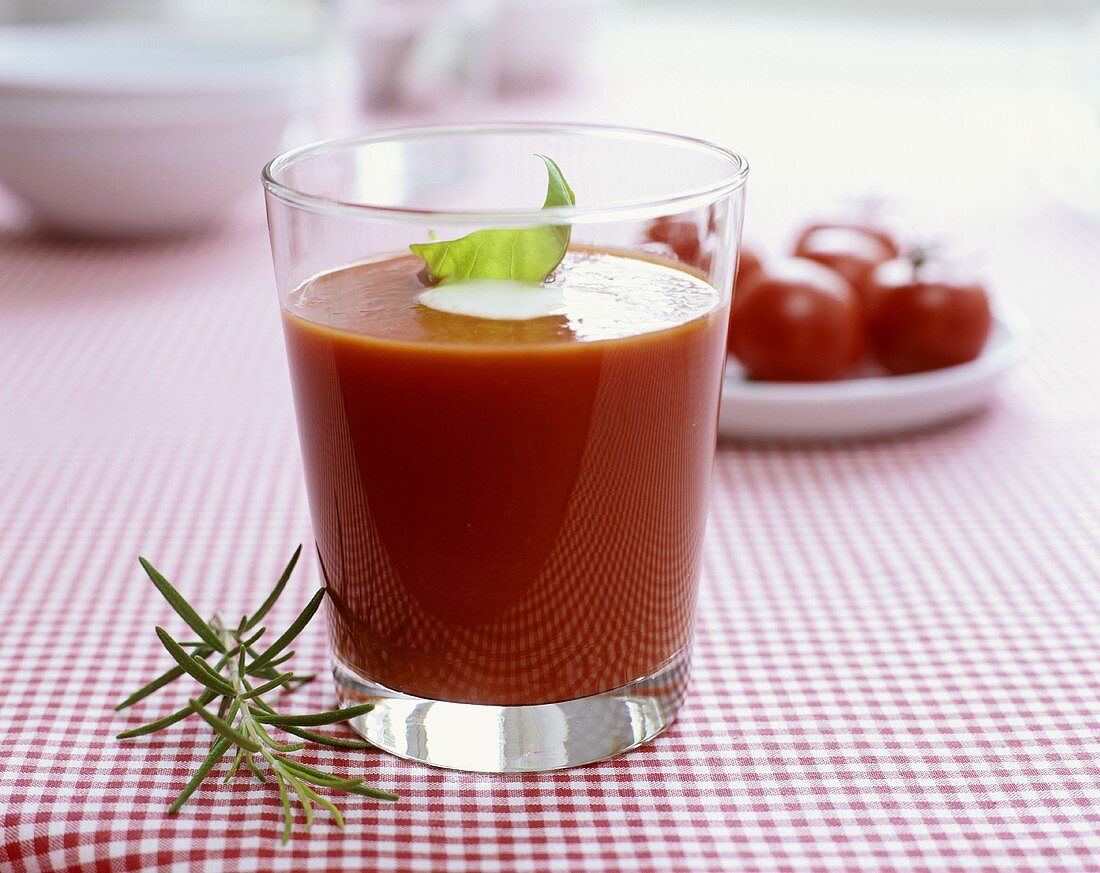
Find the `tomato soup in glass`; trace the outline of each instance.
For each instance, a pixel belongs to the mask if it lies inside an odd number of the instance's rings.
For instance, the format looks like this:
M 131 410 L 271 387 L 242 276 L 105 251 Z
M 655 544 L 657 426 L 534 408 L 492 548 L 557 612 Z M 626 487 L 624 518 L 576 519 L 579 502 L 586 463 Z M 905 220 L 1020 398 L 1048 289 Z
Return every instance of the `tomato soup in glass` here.
M 659 671 L 689 643 L 716 423 L 727 309 L 712 286 L 681 267 L 606 251 L 571 251 L 555 277 L 563 297 L 565 313 L 517 322 L 439 312 L 417 303 L 423 262 L 414 255 L 384 257 L 322 275 L 289 295 L 284 324 L 318 551 L 329 596 L 334 656 L 358 675 L 408 695 L 467 703 L 513 705 L 554 702 L 598 694 Z
M 554 769 L 606 758 L 651 739 L 672 723 L 685 695 L 725 351 L 730 289 L 740 226 L 744 164 L 724 149 L 640 131 L 640 148 L 705 163 L 696 172 L 714 188 L 690 188 L 683 202 L 621 206 L 610 216 L 554 212 L 555 227 L 576 219 L 563 259 L 541 282 L 503 285 L 505 295 L 541 294 L 553 303 L 543 312 L 456 311 L 436 304 L 427 265 L 407 244 L 438 237 L 452 224 L 537 226 L 540 214 L 470 214 L 334 199 L 324 186 L 359 184 L 371 147 L 418 134 L 350 141 L 346 149 L 366 149 L 329 175 L 291 172 L 333 146 L 272 162 L 265 176 L 287 354 L 318 560 L 326 597 L 334 671 L 341 703 L 375 703 L 353 726 L 373 743 L 398 755 L 444 767 L 499 772 Z M 575 190 L 600 190 L 592 154 L 612 163 L 623 147 L 618 129 L 518 126 L 427 134 L 462 137 L 468 152 L 445 178 L 448 193 L 483 146 L 493 155 L 468 172 L 507 179 L 510 155 L 556 150 Z M 656 210 L 675 208 L 678 221 L 696 221 L 708 256 L 705 269 L 677 261 L 674 252 L 646 242 L 644 226 Z M 403 183 L 411 192 L 428 183 L 412 174 Z M 414 148 L 403 155 L 405 168 L 419 166 Z

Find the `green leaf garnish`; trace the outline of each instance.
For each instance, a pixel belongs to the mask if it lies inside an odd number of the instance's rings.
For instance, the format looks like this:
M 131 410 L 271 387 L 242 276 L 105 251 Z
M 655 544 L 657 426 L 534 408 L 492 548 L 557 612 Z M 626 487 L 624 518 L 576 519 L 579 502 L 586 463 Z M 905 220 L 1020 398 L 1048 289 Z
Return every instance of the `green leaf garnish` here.
M 557 268 L 568 249 L 571 232 L 569 225 L 549 225 L 530 228 L 480 230 L 454 240 L 412 244 L 410 249 L 427 262 L 430 273 L 442 285 L 469 279 L 492 279 L 539 283 Z M 548 174 L 548 187 L 543 209 L 575 205 L 575 197 L 557 164 L 549 156 L 537 155 L 545 163 Z
M 267 728 L 276 729 L 309 742 L 345 749 L 371 748 L 369 743 L 316 733 L 302 727 L 335 724 L 368 712 L 370 703 L 315 713 L 282 715 L 262 695 L 279 689 L 290 690 L 312 679 L 312 675 L 274 670 L 294 654 L 285 650 L 315 614 L 325 593 L 320 589 L 291 624 L 262 655 L 252 647 L 265 630 L 257 626 L 283 592 L 301 552 L 298 548 L 271 594 L 251 617 L 246 616 L 233 628 L 216 615 L 207 623 L 151 563 L 141 558 L 141 564 L 160 593 L 202 640 L 178 642 L 164 628 L 155 628 L 161 643 L 176 664 L 120 703 L 115 709 L 125 709 L 186 675 L 197 682 L 203 690 L 189 705 L 163 718 L 117 734 L 120 740 L 151 734 L 196 715 L 215 733 L 210 751 L 170 807 L 169 814 L 176 814 L 220 761 L 230 750 L 236 751 L 223 782 L 228 782 L 240 769 L 241 762 L 262 782 L 269 781 L 260 768 L 264 764 L 274 778 L 284 813 L 283 843 L 290 838 L 295 814 L 289 798 L 292 792 L 305 814 L 307 828 L 312 821 L 314 803 L 328 811 L 341 828 L 344 821 L 337 807 L 308 785 L 384 800 L 396 800 L 398 796 L 362 784 L 361 777 L 347 778 L 296 762 L 283 755 L 303 749 L 306 743 L 283 744 L 273 739 Z M 247 677 L 256 675 L 267 681 L 253 687 Z M 218 701 L 217 714 L 206 707 Z

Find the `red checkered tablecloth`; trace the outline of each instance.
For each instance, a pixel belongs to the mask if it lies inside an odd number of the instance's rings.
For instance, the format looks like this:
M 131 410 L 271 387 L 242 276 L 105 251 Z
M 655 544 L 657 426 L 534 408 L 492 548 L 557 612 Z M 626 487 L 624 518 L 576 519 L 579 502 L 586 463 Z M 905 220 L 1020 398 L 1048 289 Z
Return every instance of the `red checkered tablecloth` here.
M 204 786 L 178 816 L 166 816 L 168 805 L 203 756 L 206 733 L 189 724 L 125 745 L 112 735 L 185 699 L 183 683 L 123 716 L 112 704 L 166 665 L 153 623 L 182 629 L 136 565 L 138 553 L 151 557 L 202 609 L 237 614 L 256 602 L 310 531 L 267 245 L 258 210 L 218 234 L 186 241 L 106 246 L 50 241 L 9 223 L 0 235 L 0 870 L 419 870 L 423 871 L 956 870 L 1100 870 L 1100 342 L 1100 237 L 1096 224 L 1037 194 L 995 145 L 1011 117 L 996 100 L 955 104 L 947 93 L 936 104 L 941 131 L 968 120 L 970 140 L 921 144 L 936 177 L 908 176 L 910 206 L 935 229 L 988 252 L 991 286 L 1027 310 L 1035 330 L 1031 353 L 986 413 L 926 433 L 848 445 L 722 447 L 719 451 L 700 600 L 693 684 L 679 723 L 657 742 L 613 761 L 568 772 L 507 778 L 436 771 L 373 753 L 314 752 L 306 758 L 401 792 L 396 805 L 346 798 L 344 832 L 321 819 L 283 848 L 276 837 L 282 809 L 274 791 L 248 778 Z M 821 197 L 845 187 L 835 155 L 812 167 L 796 159 L 807 143 L 784 135 L 763 141 L 778 91 L 745 88 L 736 117 L 704 127 L 664 71 L 643 80 L 640 63 L 614 75 L 634 77 L 636 102 L 609 115 L 610 94 L 570 114 L 681 128 L 740 145 L 755 159 L 749 237 L 767 238 L 807 213 L 811 176 Z M 295 663 L 323 675 L 297 694 L 304 709 L 335 704 L 320 624 L 304 637 Z M 284 622 L 319 583 L 315 566 L 306 560 L 272 623 Z M 723 54 L 693 48 L 706 34 L 702 27 L 682 38 L 681 55 L 705 66 Z M 812 117 L 815 97 L 783 93 L 794 120 Z M 847 165 L 870 173 L 874 140 Z M 894 107 L 900 122 L 916 104 L 882 103 L 876 124 Z M 666 27 L 661 46 L 679 45 Z
M 397 805 L 348 798 L 344 832 L 323 819 L 285 848 L 278 845 L 279 802 L 274 792 L 243 776 L 227 787 L 205 785 L 179 816 L 165 810 L 202 756 L 205 733 L 188 723 L 149 740 L 121 744 L 112 734 L 185 698 L 186 688 L 170 689 L 130 717 L 112 713 L 112 704 L 166 664 L 152 624 L 180 625 L 139 571 L 136 555 L 148 554 L 203 608 L 237 614 L 262 596 L 295 544 L 311 536 L 263 228 L 254 223 L 190 242 L 103 247 L 43 240 L 13 229 L 0 235 L 0 616 L 0 754 L 1 870 L 332 869 L 428 870 L 981 869 L 1088 870 L 1100 866 L 1100 529 L 1097 453 L 1100 412 L 1094 380 L 1100 355 L 1088 332 L 1100 312 L 1082 284 L 1052 285 L 1030 358 L 988 413 L 923 435 L 843 446 L 723 448 L 718 457 L 690 697 L 676 728 L 652 745 L 608 763 L 550 775 L 506 778 L 439 772 L 377 754 L 316 752 L 310 758 L 401 792 Z M 316 568 L 307 560 L 275 618 L 285 620 L 318 584 Z M 1100 251 L 1067 244 L 1065 276 L 1100 273 Z M 324 636 L 315 626 L 299 649 L 302 667 L 326 669 Z M 298 693 L 310 707 L 334 704 L 332 681 L 326 676 Z

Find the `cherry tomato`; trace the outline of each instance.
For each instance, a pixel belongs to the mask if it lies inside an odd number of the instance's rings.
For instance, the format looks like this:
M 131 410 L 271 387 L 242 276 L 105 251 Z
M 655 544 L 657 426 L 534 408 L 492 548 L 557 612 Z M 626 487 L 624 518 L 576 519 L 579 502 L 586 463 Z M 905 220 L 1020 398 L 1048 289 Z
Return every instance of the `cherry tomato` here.
M 792 253 L 797 257 L 809 258 L 837 271 L 848 281 L 861 300 L 865 301 L 872 273 L 877 265 L 897 256 L 896 247 L 883 241 L 876 233 L 850 227 L 820 226 L 802 233 Z
M 768 262 L 746 278 L 743 285 L 737 288 L 732 301 L 728 349 L 741 361 L 751 378 L 780 381 L 814 381 L 840 378 L 851 370 L 863 353 L 860 306 L 850 284 L 834 271 L 808 259 L 788 258 Z
M 762 263 L 758 255 L 750 249 L 742 247 L 739 254 L 739 258 L 735 280 L 735 288 L 739 284 L 744 284 L 750 276 L 761 269 Z
M 646 230 L 646 238 L 651 241 L 665 244 L 671 248 L 677 259 L 686 264 L 698 266 L 700 264 L 701 244 L 698 226 L 692 221 L 672 216 L 663 216 L 654 220 Z
M 873 224 L 853 221 L 825 221 L 816 222 L 806 226 L 795 242 L 794 249 L 798 250 L 807 238 L 818 231 L 826 229 L 836 229 L 849 231 L 869 237 L 882 244 L 889 252 L 889 258 L 894 258 L 900 255 L 899 246 L 890 232 Z
M 974 359 L 979 355 L 990 333 L 992 321 L 988 295 L 980 283 L 953 281 L 941 267 L 931 264 L 915 267 L 911 259 L 899 258 L 880 265 L 875 269 L 866 310 L 868 342 L 875 357 L 884 368 L 895 374 L 911 373 L 957 365 Z

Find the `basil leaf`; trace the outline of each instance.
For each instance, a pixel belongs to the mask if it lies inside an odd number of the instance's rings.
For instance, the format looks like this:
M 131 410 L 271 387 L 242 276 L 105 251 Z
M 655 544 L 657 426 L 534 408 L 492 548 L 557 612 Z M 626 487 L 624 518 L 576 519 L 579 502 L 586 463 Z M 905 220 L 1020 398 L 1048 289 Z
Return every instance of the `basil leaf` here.
M 533 283 L 541 282 L 559 265 L 568 248 L 571 230 L 570 226 L 540 226 L 520 229 L 488 229 L 474 232 L 458 239 L 410 245 L 410 249 L 427 262 L 430 273 L 443 285 L 469 279 L 507 279 Z M 545 162 L 548 174 L 548 188 L 543 208 L 575 205 L 575 197 L 556 163 L 546 155 L 536 155 Z

